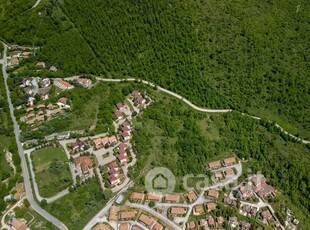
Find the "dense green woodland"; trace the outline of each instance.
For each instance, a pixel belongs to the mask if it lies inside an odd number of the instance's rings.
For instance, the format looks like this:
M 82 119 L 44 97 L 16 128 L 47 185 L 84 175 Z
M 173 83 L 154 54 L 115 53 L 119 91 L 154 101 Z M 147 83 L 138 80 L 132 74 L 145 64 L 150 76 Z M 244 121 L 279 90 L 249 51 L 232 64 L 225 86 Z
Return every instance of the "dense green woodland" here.
M 0 73 L 0 212 L 4 210 L 6 206 L 3 199 L 4 196 L 8 195 L 11 190 L 15 185 L 17 181 L 21 181 L 22 179 L 20 175 L 21 170 L 20 165 L 20 159 L 18 155 L 17 148 L 15 141 L 15 137 L 13 129 L 13 124 L 9 115 L 9 107 L 7 101 L 6 93 L 2 74 L 2 70 Z M 7 151 L 11 152 L 13 155 L 13 161 L 16 167 L 16 175 L 14 175 L 13 170 L 9 164 L 7 163 L 5 155 Z M 0 65 L 1 70 L 3 65 Z
M 0 6 L 5 9 L 0 16 L 0 34 L 7 42 L 41 46 L 40 58 L 61 68 L 67 75 L 79 73 L 93 73 L 113 77 L 127 76 L 147 79 L 183 95 L 198 105 L 215 108 L 232 108 L 258 115 L 268 119 L 275 120 L 287 130 L 309 140 L 310 132 L 309 111 L 309 44 L 308 40 L 309 30 L 309 5 L 306 0 L 296 2 L 287 0 L 279 1 L 272 0 L 224 1 L 207 0 L 201 1 L 186 0 L 182 1 L 174 0 L 165 1 L 153 0 L 142 1 L 120 0 L 85 0 L 78 3 L 72 0 L 58 1 L 42 1 L 37 9 L 27 11 L 35 1 L 3 0 Z
M 310 181 L 308 170 L 310 163 L 309 147 L 296 142 L 285 135 L 281 134 L 277 128 L 271 123 L 252 119 L 235 112 L 221 115 L 209 115 L 197 112 L 189 108 L 179 101 L 150 91 L 156 102 L 140 115 L 135 122 L 135 129 L 134 138 L 138 155 L 137 167 L 132 174 L 132 178 L 143 178 L 144 173 L 153 167 L 163 166 L 169 168 L 179 179 L 188 174 L 198 175 L 206 173 L 205 164 L 214 160 L 219 160 L 234 154 L 240 158 L 247 160 L 252 172 L 260 171 L 267 177 L 270 183 L 291 200 L 295 206 L 292 210 L 300 219 L 305 230 L 310 227 L 309 217 L 310 207 Z M 177 179 L 177 184 L 182 190 L 182 180 Z M 292 208 L 292 204 L 285 204 Z M 283 221 L 283 214 L 280 215 Z

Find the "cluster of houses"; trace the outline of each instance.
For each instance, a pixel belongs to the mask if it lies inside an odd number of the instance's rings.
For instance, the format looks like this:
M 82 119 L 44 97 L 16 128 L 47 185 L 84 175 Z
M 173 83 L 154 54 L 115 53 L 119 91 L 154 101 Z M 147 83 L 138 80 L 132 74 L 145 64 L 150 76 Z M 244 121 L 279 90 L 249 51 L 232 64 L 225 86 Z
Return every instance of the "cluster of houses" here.
M 96 138 L 92 140 L 93 145 L 96 150 L 101 149 L 99 148 L 105 147 L 112 146 L 117 143 L 117 139 L 115 135 L 111 135 L 113 136 L 107 136 Z
M 134 103 L 138 105 L 140 108 L 144 108 L 145 106 L 146 100 L 144 96 L 143 96 L 141 92 L 137 91 L 133 91 L 131 94 L 132 98 Z
M 118 121 L 124 118 L 124 111 L 128 109 L 128 106 L 122 103 L 117 103 L 116 106 L 116 110 L 114 114 L 117 121 Z
M 220 168 L 222 167 L 226 167 L 237 164 L 236 158 L 234 157 L 229 157 L 231 158 L 227 158 L 221 161 L 217 161 L 211 162 L 207 164 L 207 169 L 211 170 L 215 170 Z M 226 176 L 225 172 L 224 173 Z
M 238 191 L 239 197 L 242 199 L 247 199 L 253 196 L 255 192 L 260 198 L 263 198 L 271 196 L 275 196 L 275 194 L 276 190 L 270 185 L 269 186 L 266 182 L 266 178 L 262 175 L 260 174 L 255 176 L 254 176 L 246 183 L 241 186 L 240 187 Z
M 116 162 L 111 162 L 108 166 L 108 180 L 112 186 L 115 186 L 121 183 L 121 179 L 120 178 L 122 175 L 121 169 Z
M 31 78 L 23 78 L 21 85 L 20 83 L 20 88 L 23 88 L 24 93 L 30 97 L 34 97 L 37 93 L 38 94 L 41 100 L 46 100 L 50 97 L 49 96 L 51 89 L 50 85 L 51 83 L 49 78 L 44 78 L 42 79 L 38 77 L 37 78 L 33 77 Z M 27 103 L 31 103 L 31 99 L 30 101 Z
M 66 98 L 60 98 L 56 104 L 52 104 L 50 103 L 47 105 L 43 104 L 39 104 L 36 106 L 31 106 L 26 108 L 26 113 L 22 118 L 21 116 L 21 121 L 26 122 L 27 125 L 31 127 L 38 123 L 41 123 L 47 120 L 49 120 L 59 115 L 65 110 L 70 109 L 70 105 L 68 105 L 68 99 Z
M 89 175 L 91 174 L 92 164 L 92 159 L 88 157 L 84 156 L 81 156 L 76 158 L 75 157 L 74 161 L 76 172 L 79 175 Z
M 63 90 L 70 90 L 76 87 L 67 81 L 62 79 L 57 79 L 55 80 L 54 81 L 54 85 L 59 88 Z M 90 79 L 86 78 L 82 78 L 78 77 L 80 78 L 75 79 L 76 82 L 84 87 L 88 88 L 91 87 L 92 83 L 92 81 Z
M 18 66 L 21 60 L 25 58 L 29 58 L 33 53 L 32 48 L 24 47 L 17 45 L 13 45 L 9 47 L 9 49 L 11 52 L 11 53 L 7 58 L 7 67 L 9 68 L 13 68 Z
M 136 220 L 147 228 L 150 229 L 159 230 L 163 230 L 165 226 L 156 219 L 148 214 L 144 213 L 139 214 L 138 210 L 133 209 L 127 210 L 118 210 L 118 207 L 117 207 L 113 205 L 110 209 L 109 211 L 108 220 L 110 222 L 118 221 L 122 221 L 122 223 L 118 224 L 117 229 L 122 230 L 137 229 L 135 230 L 142 229 L 138 226 L 130 223 L 130 221 Z
M 123 142 L 118 146 L 117 157 L 117 158 L 121 164 L 124 164 L 128 162 L 129 160 L 129 159 L 127 155 L 127 150 L 128 146 Z

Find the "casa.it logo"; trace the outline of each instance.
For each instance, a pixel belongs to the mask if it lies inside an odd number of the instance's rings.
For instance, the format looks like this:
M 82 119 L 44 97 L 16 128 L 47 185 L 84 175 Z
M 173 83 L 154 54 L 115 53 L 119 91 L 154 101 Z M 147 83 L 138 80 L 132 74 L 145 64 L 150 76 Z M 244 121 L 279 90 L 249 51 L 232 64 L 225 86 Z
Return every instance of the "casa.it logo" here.
M 157 193 L 167 194 L 173 192 L 176 184 L 175 176 L 173 174 L 169 169 L 162 167 L 158 167 L 149 171 L 145 178 L 145 187 L 148 192 Z

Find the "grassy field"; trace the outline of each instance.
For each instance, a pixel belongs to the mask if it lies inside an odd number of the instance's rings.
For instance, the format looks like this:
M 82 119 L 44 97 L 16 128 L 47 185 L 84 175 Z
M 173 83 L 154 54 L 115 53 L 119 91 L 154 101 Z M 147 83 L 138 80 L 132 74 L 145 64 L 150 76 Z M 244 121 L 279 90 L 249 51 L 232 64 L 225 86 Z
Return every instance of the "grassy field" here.
M 74 191 L 67 195 L 52 203 L 47 205 L 47 211 L 54 215 L 62 221 L 68 228 L 73 230 L 78 229 L 82 229 L 87 222 L 105 205 L 106 201 L 105 197 L 101 191 L 100 185 L 97 179 L 92 179 L 91 181 L 79 187 Z
M 66 163 L 68 160 L 64 151 L 61 147 L 46 147 L 48 148 L 41 149 L 31 154 L 33 164 L 35 171 L 36 181 L 38 185 L 40 193 L 43 197 L 50 197 L 56 194 L 66 188 L 71 184 L 72 180 L 70 172 Z

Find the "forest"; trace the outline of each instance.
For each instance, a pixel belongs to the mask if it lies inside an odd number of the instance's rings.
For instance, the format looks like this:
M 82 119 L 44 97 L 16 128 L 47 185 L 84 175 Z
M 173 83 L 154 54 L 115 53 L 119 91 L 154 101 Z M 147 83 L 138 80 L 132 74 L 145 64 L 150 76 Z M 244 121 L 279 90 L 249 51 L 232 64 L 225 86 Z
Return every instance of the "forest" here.
M 12 1 L 5 0 L 0 4 L 7 9 L 0 17 L 0 33 L 4 40 L 10 43 L 19 43 L 40 47 L 40 58 L 61 68 L 65 76 L 80 73 L 90 73 L 99 74 L 109 77 L 136 77 L 146 79 L 180 94 L 198 105 L 214 108 L 231 108 L 275 121 L 292 133 L 306 139 L 310 137 L 309 103 L 310 97 L 308 75 L 309 44 L 308 39 L 309 4 L 304 0 L 297 3 L 288 0 L 278 1 L 261 1 L 257 0 L 243 1 L 217 1 L 213 0 L 199 1 L 186 0 L 182 1 L 172 0 L 167 1 L 149 0 L 145 1 L 117 0 L 110 1 L 90 0 L 80 1 L 78 5 L 72 0 L 43 2 L 35 10 L 28 10 L 34 1 L 26 3 L 21 0 Z

